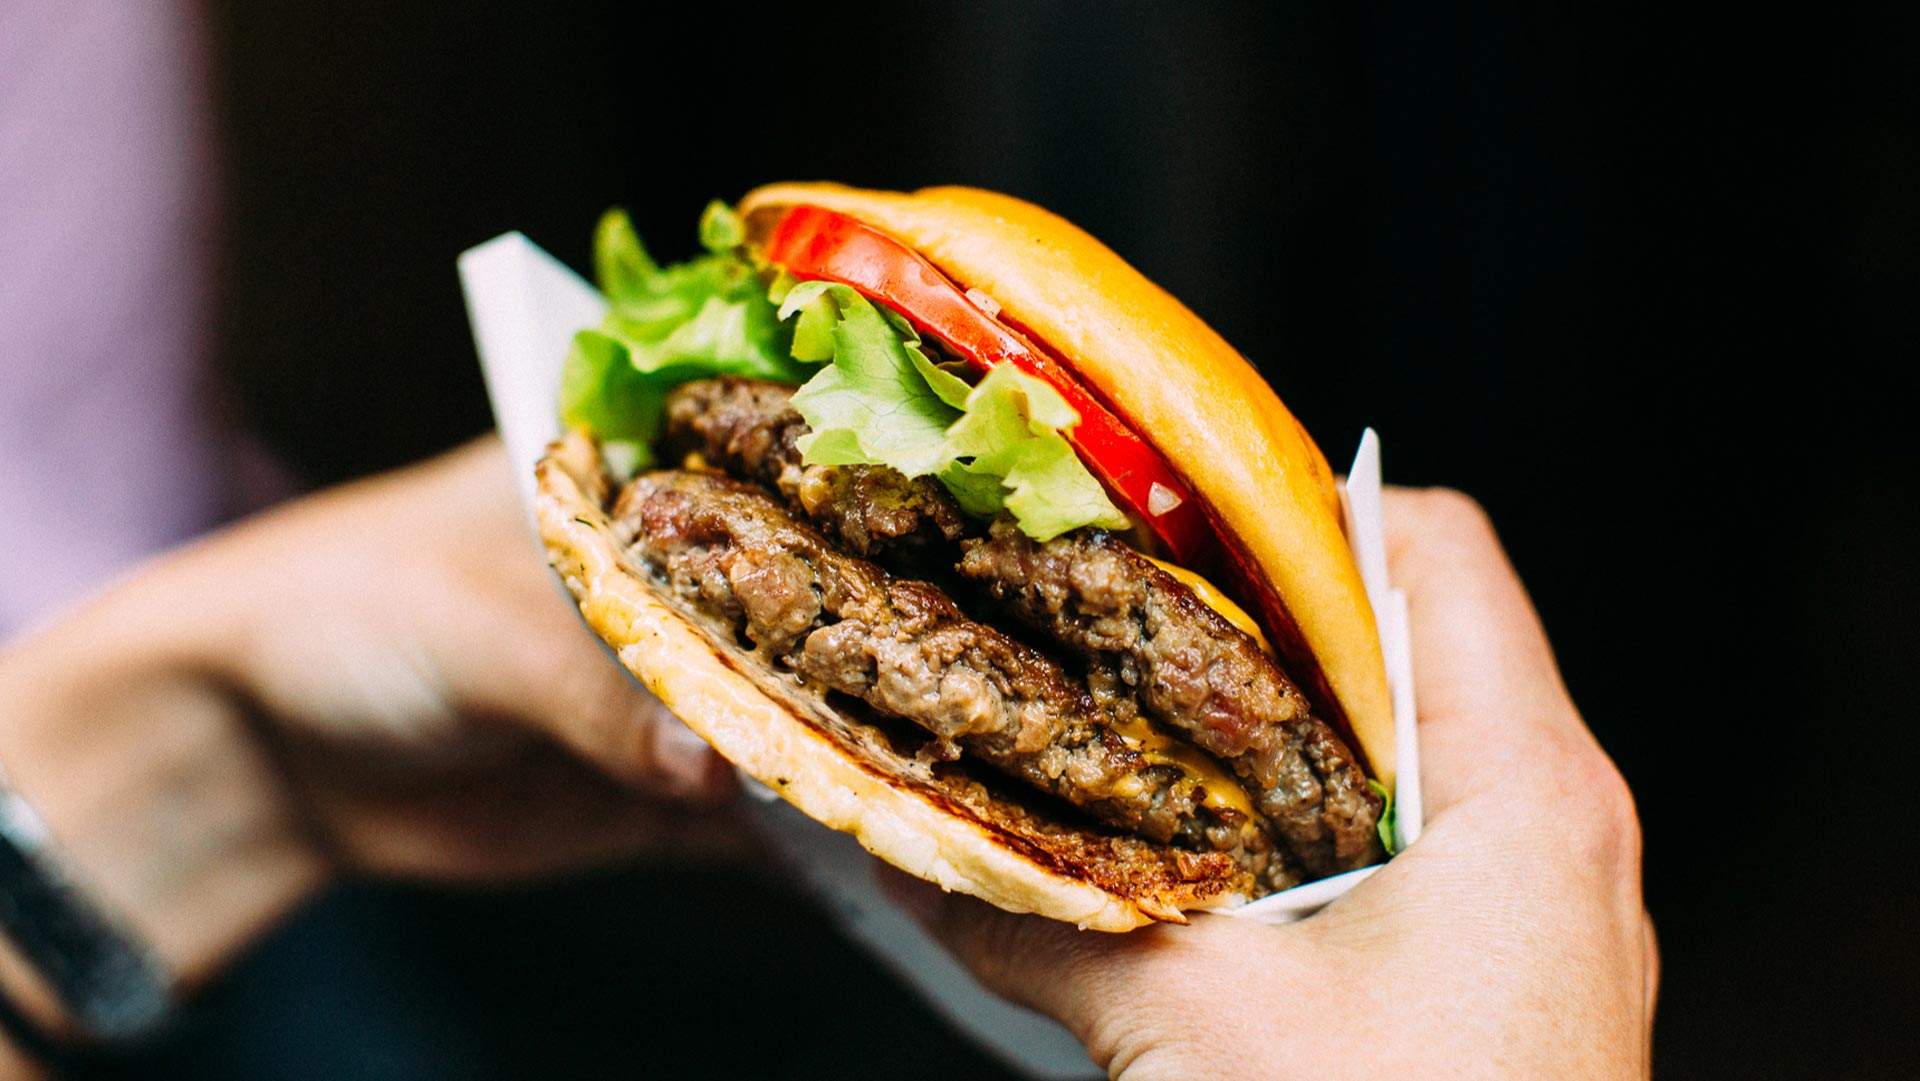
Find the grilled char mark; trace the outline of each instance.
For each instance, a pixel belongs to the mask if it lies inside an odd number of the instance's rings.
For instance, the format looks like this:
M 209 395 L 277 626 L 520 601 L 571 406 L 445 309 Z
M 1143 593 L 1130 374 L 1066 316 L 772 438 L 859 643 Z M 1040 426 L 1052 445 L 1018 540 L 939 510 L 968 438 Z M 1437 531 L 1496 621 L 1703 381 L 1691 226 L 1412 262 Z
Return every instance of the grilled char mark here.
M 1204 807 L 1201 793 L 1175 769 L 1151 764 L 1113 730 L 1134 708 L 1129 700 L 1098 701 L 1053 660 L 991 628 L 970 620 L 937 586 L 895 577 L 868 561 L 841 552 L 755 487 L 710 474 L 666 471 L 643 475 L 629 486 L 614 508 L 617 527 L 631 554 L 660 571 L 676 596 L 747 636 L 764 659 L 823 687 L 858 698 L 882 713 L 911 721 L 937 737 L 930 753 L 950 759 L 964 752 L 1116 826 L 1155 841 L 1229 853 L 1266 892 L 1296 884 L 1301 877 L 1258 824 L 1241 816 Z
M 883 466 L 804 466 L 797 440 L 809 430 L 804 420 L 788 406 L 792 388 L 762 381 L 725 377 L 688 383 L 672 392 L 666 409 L 669 449 L 698 452 L 710 463 L 731 474 L 769 487 L 857 555 L 873 557 L 885 552 L 912 557 L 929 553 L 944 561 L 947 544 L 960 538 L 968 523 L 939 482 L 930 477 L 911 479 Z
M 1003 518 L 984 539 L 931 477 L 910 481 L 890 468 L 804 466 L 796 441 L 808 428 L 788 404 L 791 388 L 757 381 L 720 379 L 685 384 L 669 399 L 668 434 L 673 446 L 699 451 L 715 465 L 772 487 L 824 531 L 863 553 L 893 555 L 905 550 L 918 565 L 950 565 L 955 544 L 966 549 L 957 570 L 981 584 L 1014 616 L 1085 658 L 1095 697 L 1108 704 L 1131 698 L 1151 717 L 1188 735 L 1194 743 L 1229 762 L 1281 838 L 1314 876 L 1367 865 L 1381 857 L 1375 826 L 1383 808 L 1352 753 L 1324 722 L 1312 716 L 1303 695 L 1253 640 L 1124 543 L 1096 530 L 1080 530 L 1039 545 Z
M 962 576 L 981 583 L 1011 614 L 1087 659 L 1095 674 L 1089 682 L 1097 698 L 1115 694 L 1137 699 L 1146 713 L 1184 732 L 1195 743 L 1225 760 L 1256 795 L 1257 805 L 1312 874 L 1322 875 L 1367 865 L 1380 857 L 1376 826 L 1382 805 L 1351 754 L 1327 725 L 1311 715 L 1307 701 L 1258 645 L 1176 580 L 1115 537 L 1098 530 L 1080 530 L 1041 544 L 1004 519 L 994 522 L 986 539 L 968 539 L 958 570 Z

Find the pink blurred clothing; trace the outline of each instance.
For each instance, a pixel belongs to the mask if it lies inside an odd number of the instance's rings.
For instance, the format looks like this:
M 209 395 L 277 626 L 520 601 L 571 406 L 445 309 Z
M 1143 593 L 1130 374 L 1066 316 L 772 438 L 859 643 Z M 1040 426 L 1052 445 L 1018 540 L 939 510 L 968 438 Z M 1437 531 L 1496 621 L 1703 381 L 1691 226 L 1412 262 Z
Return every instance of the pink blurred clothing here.
M 224 512 L 228 455 L 209 389 L 208 356 L 214 182 L 204 60 L 192 7 L 156 0 L 0 0 L 0 637 L 88 591 L 139 557 L 203 530 Z

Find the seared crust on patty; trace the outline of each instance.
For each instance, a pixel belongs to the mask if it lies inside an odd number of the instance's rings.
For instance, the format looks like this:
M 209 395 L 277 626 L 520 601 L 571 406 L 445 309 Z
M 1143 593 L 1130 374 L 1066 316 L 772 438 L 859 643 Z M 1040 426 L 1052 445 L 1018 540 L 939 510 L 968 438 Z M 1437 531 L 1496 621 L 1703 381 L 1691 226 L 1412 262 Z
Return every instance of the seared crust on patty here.
M 937 737 L 926 753 L 940 760 L 967 754 L 1105 821 L 1155 841 L 1229 853 L 1266 892 L 1300 881 L 1260 825 L 1244 814 L 1204 806 L 1206 792 L 1178 769 L 1154 764 L 1127 743 L 1115 727 L 1132 716 L 1131 700 L 1098 701 L 1053 659 L 966 615 L 931 583 L 893 577 L 874 564 L 839 551 L 756 487 L 711 474 L 665 471 L 642 475 L 631 484 L 615 506 L 616 526 L 632 557 L 655 569 L 679 598 L 748 638 L 766 663 L 919 726 Z
M 1104 703 L 1139 709 L 1226 761 L 1247 786 L 1278 836 L 1313 878 L 1365 866 L 1382 859 L 1376 826 L 1383 807 L 1352 753 L 1256 642 L 1194 596 L 1193 592 L 1118 539 L 1097 530 L 1079 530 L 1040 545 L 1002 518 L 984 539 L 933 478 L 910 479 L 882 466 L 805 466 L 797 442 L 808 426 L 789 406 L 791 387 L 724 377 L 684 384 L 669 398 L 668 437 L 674 447 L 700 453 L 709 463 L 774 488 L 825 532 L 862 553 L 910 552 L 916 565 L 950 565 L 954 541 L 969 532 L 957 570 L 978 583 L 1014 617 L 1087 660 L 1092 691 Z
M 910 874 L 1016 912 L 1031 912 L 1091 929 L 1122 932 L 1152 920 L 1184 922 L 1184 909 L 1233 906 L 1246 900 L 1245 874 L 1223 853 L 1185 851 L 1064 821 L 994 791 L 952 764 L 928 762 L 891 742 L 881 730 L 767 666 L 666 588 L 645 567 L 627 561 L 608 517 L 610 493 L 604 463 L 591 440 L 575 433 L 552 445 L 538 466 L 536 506 L 540 532 L 554 567 L 590 627 L 643 685 L 728 760 L 823 826 L 850 834 L 869 852 Z
M 1153 718 L 1182 731 L 1199 746 L 1223 758 L 1256 796 L 1258 806 L 1311 875 L 1319 876 L 1369 865 L 1382 857 L 1376 828 L 1383 801 L 1371 790 L 1353 756 L 1326 724 L 1312 716 L 1305 698 L 1251 638 L 1197 598 L 1191 590 L 1118 539 L 1100 530 L 1079 530 L 1042 543 L 1026 536 L 1008 519 L 993 522 L 988 538 L 967 540 L 959 574 L 980 583 L 1018 619 L 1085 658 L 1107 677 L 1091 681 L 1097 696 L 1123 692 Z

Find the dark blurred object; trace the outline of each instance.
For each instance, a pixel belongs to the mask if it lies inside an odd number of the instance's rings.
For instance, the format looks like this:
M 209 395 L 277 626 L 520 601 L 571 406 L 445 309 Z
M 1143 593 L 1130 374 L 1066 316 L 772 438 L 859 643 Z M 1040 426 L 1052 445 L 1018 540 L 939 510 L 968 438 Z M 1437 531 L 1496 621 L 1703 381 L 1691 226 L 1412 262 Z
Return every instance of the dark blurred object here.
M 1656 1061 L 1665 1076 L 1872 1078 L 1904 1075 L 1920 1057 L 1920 951 L 1911 914 L 1920 879 L 1912 806 L 1920 462 L 1911 428 L 1920 287 L 1920 95 L 1911 25 L 1824 9 L 1783 22 L 1674 13 L 1495 16 L 1412 2 L 1327 11 L 1281 6 L 974 4 L 943 13 L 808 6 L 769 22 L 738 12 L 661 13 L 644 4 L 507 5 L 346 3 L 221 6 L 217 18 L 230 205 L 225 354 L 254 424 L 315 484 L 405 461 L 483 429 L 487 420 L 451 264 L 458 250 L 514 227 L 580 265 L 597 211 L 624 202 L 662 255 L 686 254 L 699 206 L 767 179 L 825 177 L 878 186 L 965 182 L 1006 189 L 1074 218 L 1187 301 L 1260 364 L 1335 459 L 1348 455 L 1363 424 L 1382 430 L 1390 479 L 1464 487 L 1489 505 L 1540 605 L 1577 698 L 1639 795 L 1648 838 L 1648 891 L 1666 961 Z M 901 1060 L 858 1025 L 835 1028 L 838 1058 L 794 1059 L 793 1017 L 834 1018 L 809 984 L 861 963 L 819 927 L 734 941 L 668 914 L 689 903 L 672 875 L 608 876 L 517 895 L 360 894 L 285 932 L 219 993 L 198 1076 L 301 1061 L 320 1074 L 547 1073 L 980 1076 L 987 1067 L 958 1051 Z M 701 1034 L 725 1060 L 656 1062 L 635 1052 L 650 1030 Z M 705 881 L 707 903 L 758 906 L 763 929 L 781 903 L 757 879 Z M 342 935 L 362 956 L 351 964 L 310 944 Z M 931 1021 L 900 1005 L 918 1039 L 939 1039 Z M 246 1030 L 256 1059 L 221 1058 Z
M 719 867 L 615 868 L 539 886 L 480 894 L 392 888 L 338 890 L 274 936 L 196 1006 L 193 1025 L 133 1074 L 169 1078 L 357 1079 L 747 1077 L 807 1081 L 855 1077 L 993 1078 L 998 1068 L 935 1022 L 870 961 L 844 944 L 817 914 L 794 907 L 789 889 L 759 874 Z

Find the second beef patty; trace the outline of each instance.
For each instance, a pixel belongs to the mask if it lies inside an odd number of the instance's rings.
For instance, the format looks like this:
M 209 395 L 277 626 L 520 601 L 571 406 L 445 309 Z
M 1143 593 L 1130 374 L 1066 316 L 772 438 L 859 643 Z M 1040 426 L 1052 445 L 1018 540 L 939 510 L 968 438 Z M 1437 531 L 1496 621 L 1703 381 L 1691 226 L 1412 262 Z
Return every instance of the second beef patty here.
M 1280 850 L 1257 817 L 1237 811 L 1184 770 L 1153 760 L 1125 737 L 1137 711 L 1127 698 L 1097 698 L 1057 660 L 969 617 L 942 591 L 928 582 L 893 577 L 877 565 L 841 551 L 756 487 L 708 473 L 664 471 L 642 475 L 628 486 L 614 507 L 615 525 L 635 562 L 649 568 L 682 601 L 732 634 L 744 634 L 754 652 L 770 665 L 923 728 L 936 738 L 926 753 L 949 761 L 964 753 L 1127 832 L 1192 849 L 1227 852 L 1245 869 L 1256 894 L 1285 888 L 1303 880 L 1297 863 Z
M 1299 865 L 1314 877 L 1365 866 L 1382 857 L 1376 829 L 1383 806 L 1350 750 L 1256 642 L 1195 597 L 1192 591 L 1112 534 L 1084 528 L 1043 543 L 1032 541 L 1005 518 L 987 527 L 966 517 L 933 478 L 909 479 L 885 467 L 805 465 L 797 442 L 809 429 L 789 404 L 791 387 L 724 377 L 685 384 L 669 397 L 667 440 L 676 450 L 697 452 L 708 464 L 768 486 L 813 524 L 851 549 L 911 571 L 952 568 L 980 585 L 1004 612 L 1083 660 L 1091 693 L 1104 704 L 1121 703 L 1181 733 L 1231 766 Z

